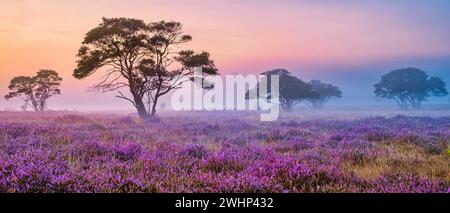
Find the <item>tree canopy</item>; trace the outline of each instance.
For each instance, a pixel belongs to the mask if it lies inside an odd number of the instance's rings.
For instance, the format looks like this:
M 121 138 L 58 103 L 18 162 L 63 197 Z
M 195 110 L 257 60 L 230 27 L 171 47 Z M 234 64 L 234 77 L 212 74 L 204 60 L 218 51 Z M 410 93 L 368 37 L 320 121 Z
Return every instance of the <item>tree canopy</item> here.
M 48 99 L 53 96 L 61 94 L 59 87 L 62 80 L 59 76 L 57 72 L 52 70 L 39 70 L 36 75 L 31 77 L 25 76 L 19 76 L 14 78 L 10 81 L 9 90 L 12 90 L 4 98 L 8 100 L 12 98 L 19 98 L 23 100 L 24 104 L 21 108 L 26 109 L 29 105 L 35 111 L 44 111 L 46 107 Z
M 342 93 L 338 87 L 331 84 L 327 84 L 322 82 L 319 80 L 313 80 L 308 83 L 311 87 L 311 92 L 309 96 L 307 97 L 307 101 L 312 104 L 314 108 L 321 108 L 332 98 L 338 98 L 342 97 Z
M 449 95 L 445 87 L 445 82 L 441 79 L 437 77 L 429 77 L 425 71 L 415 68 L 406 68 L 402 69 L 394 70 L 383 76 L 380 82 L 374 85 L 375 89 L 375 93 L 377 97 L 396 100 L 395 101 L 401 108 L 406 109 L 410 104 L 413 108 L 418 109 L 421 107 L 422 102 L 427 101 L 428 97 L 431 95 L 439 97 Z
M 265 97 L 270 98 L 271 88 L 271 75 L 279 75 L 279 102 L 283 109 L 288 111 L 292 111 L 293 107 L 301 102 L 305 100 L 309 97 L 311 90 L 311 86 L 306 83 L 300 79 L 292 75 L 288 70 L 284 69 L 276 69 L 261 73 L 264 77 L 263 82 L 267 80 L 267 93 L 261 94 L 259 92 L 260 83 L 258 83 L 256 87 L 252 89 L 257 91 L 251 94 L 256 94 L 256 97 L 250 97 L 250 91 L 247 92 L 246 97 L 248 99 L 254 98 Z

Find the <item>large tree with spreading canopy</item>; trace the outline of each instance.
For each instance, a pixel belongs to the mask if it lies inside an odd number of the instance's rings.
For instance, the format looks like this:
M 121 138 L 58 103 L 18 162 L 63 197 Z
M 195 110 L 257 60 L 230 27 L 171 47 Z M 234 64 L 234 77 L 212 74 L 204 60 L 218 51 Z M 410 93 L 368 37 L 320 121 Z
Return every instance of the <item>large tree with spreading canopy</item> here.
M 57 72 L 53 70 L 48 70 L 42 69 L 37 72 L 35 76 L 22 76 L 14 77 L 10 82 L 9 88 L 10 92 L 4 98 L 8 100 L 14 98 L 18 98 L 24 101 L 24 105 L 22 107 L 25 111 L 29 106 L 35 111 L 44 111 L 46 108 L 48 99 L 55 95 L 61 94 L 59 87 L 62 80 L 59 76 Z
M 308 96 L 306 100 L 310 103 L 311 103 L 314 108 L 319 109 L 323 107 L 330 99 L 334 98 L 338 98 L 342 97 L 342 92 L 338 87 L 331 84 L 323 83 L 322 81 L 318 80 L 313 80 L 308 83 L 311 87 L 311 92 L 309 96 Z
M 406 68 L 402 69 L 394 70 L 383 76 L 380 82 L 374 85 L 375 89 L 375 93 L 377 97 L 395 100 L 398 105 L 403 109 L 407 109 L 409 104 L 415 109 L 419 109 L 423 101 L 426 101 L 427 99 L 431 95 L 439 97 L 449 95 L 445 87 L 445 83 L 440 77 L 429 77 L 425 71 L 415 68 Z
M 153 117 L 156 113 L 156 108 L 159 98 L 173 90 L 179 88 L 186 79 L 192 80 L 190 76 L 194 75 L 194 68 L 201 67 L 203 75 L 215 75 L 218 71 L 207 52 L 196 53 L 191 50 L 182 49 L 183 45 L 192 40 L 191 36 L 184 33 L 182 24 L 174 21 L 167 22 L 163 21 L 147 23 L 139 19 L 123 18 L 103 18 L 103 22 L 87 33 L 77 55 L 77 66 L 73 73 L 74 78 L 83 79 L 97 72 L 104 72 L 103 77 L 92 89 L 102 92 L 117 91 L 116 97 L 126 100 L 133 104 L 141 118 Z M 126 94 L 122 89 L 128 90 Z
M 263 77 L 262 81 L 256 85 L 256 87 L 246 93 L 246 99 L 263 98 L 271 99 L 271 84 L 272 80 L 271 76 L 275 75 L 279 77 L 279 99 L 278 101 L 283 109 L 287 111 L 292 111 L 294 106 L 306 100 L 311 94 L 311 86 L 295 76 L 292 75 L 288 70 L 284 69 L 275 69 L 261 73 Z M 261 82 L 267 82 L 266 83 L 266 87 L 267 91 L 260 91 Z

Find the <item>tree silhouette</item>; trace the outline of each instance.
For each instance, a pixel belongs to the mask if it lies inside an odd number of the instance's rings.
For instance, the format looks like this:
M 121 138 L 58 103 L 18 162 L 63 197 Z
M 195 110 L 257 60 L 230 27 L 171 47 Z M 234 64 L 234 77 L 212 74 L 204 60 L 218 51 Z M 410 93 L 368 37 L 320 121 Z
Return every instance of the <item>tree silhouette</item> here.
M 445 82 L 441 79 L 437 77 L 429 77 L 426 72 L 416 68 L 407 68 L 403 69 L 394 70 L 383 76 L 380 83 L 374 85 L 375 87 L 375 93 L 377 97 L 392 99 L 403 109 L 407 109 L 410 103 L 414 109 L 419 109 L 423 101 L 426 101 L 430 94 L 439 97 L 449 95 L 445 87 Z
M 62 80 L 59 76 L 57 72 L 52 70 L 39 70 L 36 75 L 32 77 L 24 76 L 20 76 L 13 78 L 10 82 L 9 88 L 11 91 L 4 98 L 8 100 L 12 98 L 19 98 L 23 100 L 24 104 L 21 108 L 25 110 L 29 105 L 35 111 L 44 111 L 46 107 L 48 99 L 53 96 L 61 93 L 59 87 Z
M 76 79 L 84 79 L 102 68 L 106 67 L 104 75 L 98 84 L 94 85 L 93 89 L 101 92 L 118 91 L 117 97 L 131 102 L 137 110 L 140 117 L 145 118 L 156 115 L 156 106 L 160 97 L 174 89 L 178 89 L 187 77 L 194 74 L 194 68 L 201 67 L 204 75 L 217 75 L 217 70 L 208 52 L 196 53 L 190 50 L 180 50 L 180 47 L 193 39 L 190 35 L 184 34 L 181 23 L 164 21 L 148 23 L 138 19 L 122 18 L 103 18 L 103 22 L 97 27 L 87 33 L 78 54 L 77 66 L 73 74 Z M 120 88 L 127 88 L 132 97 L 129 97 L 122 92 Z
M 259 92 L 260 83 L 252 90 L 255 92 L 251 93 L 249 90 L 246 95 L 246 99 L 265 97 L 270 98 L 271 90 L 271 75 L 279 75 L 279 100 L 280 104 L 284 110 L 288 111 L 292 111 L 293 107 L 298 104 L 307 99 L 311 92 L 311 86 L 306 83 L 300 79 L 296 77 L 291 75 L 289 71 L 285 69 L 276 69 L 262 73 L 260 74 L 265 76 L 261 81 L 267 81 L 267 93 L 260 94 Z M 251 94 L 256 94 L 256 97 L 251 97 L 250 93 Z
M 308 83 L 311 87 L 311 94 L 308 96 L 306 100 L 312 104 L 314 108 L 322 108 L 330 99 L 334 97 L 338 98 L 342 97 L 342 93 L 338 87 L 331 84 L 327 84 L 322 82 L 319 80 L 313 80 Z

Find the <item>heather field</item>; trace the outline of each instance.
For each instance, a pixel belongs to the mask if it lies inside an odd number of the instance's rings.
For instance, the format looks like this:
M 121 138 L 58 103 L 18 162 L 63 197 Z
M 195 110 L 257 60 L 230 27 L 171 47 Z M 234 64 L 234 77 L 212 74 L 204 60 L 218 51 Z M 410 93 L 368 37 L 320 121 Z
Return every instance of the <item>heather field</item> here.
M 450 117 L 434 116 L 369 116 L 350 119 L 344 115 L 330 119 L 296 116 L 284 116 L 276 122 L 260 122 L 257 116 L 250 114 L 229 113 L 220 115 L 196 113 L 162 116 L 158 121 L 144 122 L 134 115 L 73 113 L 16 113 L 2 112 L 0 116 L 0 192 L 197 192 L 421 192 L 450 192 Z

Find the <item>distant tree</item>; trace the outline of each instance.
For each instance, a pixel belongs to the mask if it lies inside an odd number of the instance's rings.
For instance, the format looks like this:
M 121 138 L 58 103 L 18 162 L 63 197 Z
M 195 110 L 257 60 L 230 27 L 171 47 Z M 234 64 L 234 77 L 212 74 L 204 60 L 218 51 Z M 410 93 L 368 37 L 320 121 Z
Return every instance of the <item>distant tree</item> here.
M 87 77 L 104 67 L 105 74 L 99 83 L 92 88 L 100 92 L 118 91 L 117 97 L 131 102 L 137 110 L 141 118 L 147 118 L 156 114 L 156 108 L 159 98 L 174 89 L 178 89 L 187 77 L 194 74 L 194 68 L 201 67 L 204 75 L 214 75 L 218 72 L 208 52 L 195 53 L 190 50 L 179 50 L 180 47 L 193 39 L 190 35 L 184 34 L 181 23 L 164 21 L 148 23 L 138 19 L 122 18 L 103 18 L 103 22 L 97 27 L 87 33 L 78 54 L 77 66 L 73 74 L 75 78 L 82 79 Z M 120 88 L 127 88 L 131 94 L 131 98 L 121 92 Z
M 342 93 L 338 87 L 331 84 L 327 84 L 322 82 L 318 80 L 313 80 L 308 83 L 311 87 L 311 92 L 309 96 L 308 96 L 306 100 L 313 105 L 314 108 L 322 108 L 330 99 L 334 97 L 338 98 L 342 97 Z
M 49 98 L 55 95 L 59 95 L 61 92 L 59 88 L 62 78 L 60 78 L 57 72 L 52 70 L 39 70 L 36 75 L 32 77 L 24 76 L 20 76 L 13 78 L 10 82 L 9 89 L 12 91 L 4 97 L 8 100 L 12 98 L 19 98 L 23 100 L 24 104 L 21 108 L 25 110 L 29 106 L 35 111 L 44 111 L 46 107 Z
M 375 93 L 377 97 L 392 99 L 403 109 L 408 108 L 409 103 L 415 109 L 419 109 L 423 101 L 426 101 L 429 96 L 431 95 L 439 97 L 449 95 L 445 87 L 445 82 L 441 79 L 437 77 L 429 77 L 426 72 L 416 68 L 406 68 L 402 69 L 394 70 L 383 76 L 380 83 L 374 85 L 375 87 Z
M 311 92 L 311 87 L 306 83 L 300 79 L 296 77 L 291 75 L 289 71 L 285 69 L 276 69 L 261 73 L 261 75 L 266 76 L 262 81 L 267 81 L 267 94 L 259 94 L 260 83 L 252 90 L 257 91 L 252 94 L 256 94 L 256 97 L 250 97 L 250 91 L 247 92 L 246 97 L 248 99 L 263 97 L 270 98 L 271 94 L 271 75 L 279 75 L 279 100 L 280 104 L 284 110 L 288 111 L 292 111 L 293 107 L 298 104 L 307 99 Z

